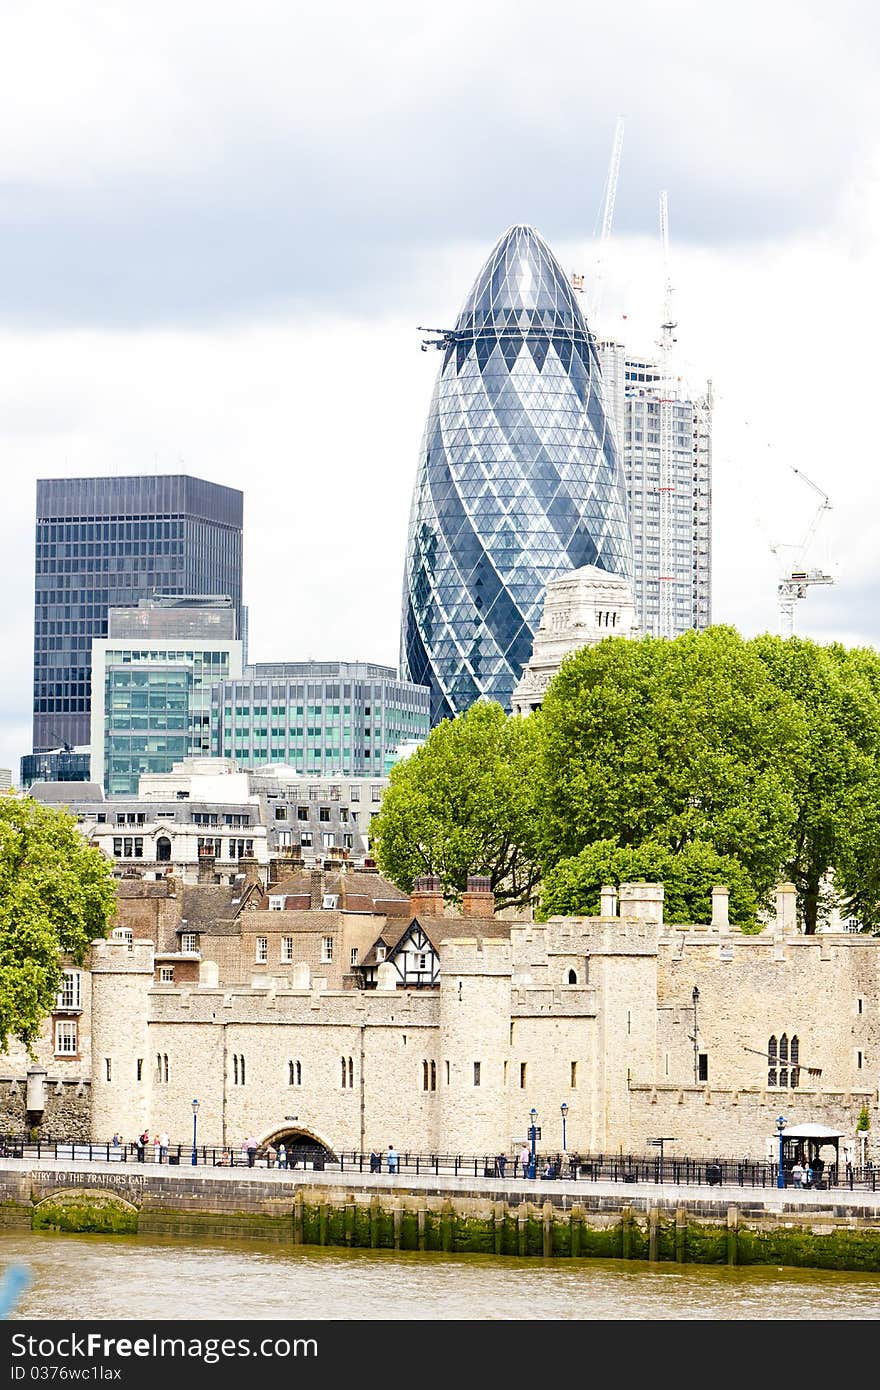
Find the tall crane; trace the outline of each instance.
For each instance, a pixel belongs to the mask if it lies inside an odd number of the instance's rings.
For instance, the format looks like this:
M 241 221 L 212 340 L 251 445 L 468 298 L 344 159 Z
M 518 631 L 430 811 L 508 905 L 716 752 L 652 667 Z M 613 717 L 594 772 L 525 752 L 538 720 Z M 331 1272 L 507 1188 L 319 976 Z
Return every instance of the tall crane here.
M 794 634 L 794 621 L 795 605 L 798 600 L 805 598 L 809 587 L 815 585 L 832 585 L 835 581 L 834 576 L 821 568 L 806 568 L 806 556 L 822 518 L 833 506 L 827 494 L 798 469 L 793 467 L 792 471 L 820 497 L 819 505 L 812 518 L 802 541 L 795 549 L 793 561 L 785 570 L 778 583 L 777 589 L 781 635 L 788 638 Z M 780 543 L 770 546 L 779 559 L 780 550 L 791 548 Z
M 601 310 L 602 294 L 605 269 L 605 257 L 611 233 L 619 174 L 624 133 L 624 119 L 622 115 L 617 117 L 605 189 L 605 195 L 597 261 L 590 307 L 590 324 L 595 333 L 598 327 L 598 318 Z
M 673 608 L 675 573 L 673 550 L 675 495 L 675 478 L 673 454 L 674 407 L 677 395 L 673 378 L 672 358 L 677 324 L 673 317 L 672 304 L 673 292 L 669 263 L 669 232 L 667 191 L 663 190 L 659 196 L 660 233 L 663 257 L 664 285 L 664 301 L 660 340 L 659 427 L 660 445 L 658 490 L 659 522 L 658 593 L 658 636 L 673 637 Z

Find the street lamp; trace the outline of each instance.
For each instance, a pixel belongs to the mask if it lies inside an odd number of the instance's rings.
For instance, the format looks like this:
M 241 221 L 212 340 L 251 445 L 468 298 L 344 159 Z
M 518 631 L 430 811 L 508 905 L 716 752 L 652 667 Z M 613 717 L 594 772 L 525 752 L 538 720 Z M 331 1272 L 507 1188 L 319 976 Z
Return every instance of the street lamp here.
M 531 1124 L 529 1134 L 531 1148 L 530 1175 L 533 1179 L 536 1175 L 536 1123 L 538 1115 L 537 1110 L 533 1107 L 530 1111 Z
M 562 1119 L 562 1147 L 563 1155 L 566 1151 L 566 1119 L 569 1107 L 566 1102 L 563 1102 L 560 1107 Z
M 193 1138 L 192 1157 L 191 1161 L 193 1166 L 197 1164 L 197 1119 L 199 1107 L 199 1102 L 197 1098 L 192 1101 L 193 1121 Z
M 783 1189 L 785 1186 L 785 1178 L 783 1161 L 784 1143 L 784 1129 L 788 1121 L 781 1116 L 776 1119 L 779 1146 L 778 1153 L 777 1188 Z

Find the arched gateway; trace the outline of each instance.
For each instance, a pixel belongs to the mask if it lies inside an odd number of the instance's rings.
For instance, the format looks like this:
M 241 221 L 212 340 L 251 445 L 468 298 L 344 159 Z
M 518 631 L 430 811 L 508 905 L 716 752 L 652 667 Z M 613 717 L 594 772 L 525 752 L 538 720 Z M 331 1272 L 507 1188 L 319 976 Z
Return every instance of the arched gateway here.
M 260 1148 L 270 1145 L 277 1150 L 280 1143 L 284 1145 L 288 1158 L 288 1166 L 310 1166 L 321 1169 L 327 1160 L 335 1161 L 337 1156 L 331 1146 L 315 1131 L 297 1123 L 288 1121 L 284 1125 L 278 1126 L 266 1133 L 260 1142 Z

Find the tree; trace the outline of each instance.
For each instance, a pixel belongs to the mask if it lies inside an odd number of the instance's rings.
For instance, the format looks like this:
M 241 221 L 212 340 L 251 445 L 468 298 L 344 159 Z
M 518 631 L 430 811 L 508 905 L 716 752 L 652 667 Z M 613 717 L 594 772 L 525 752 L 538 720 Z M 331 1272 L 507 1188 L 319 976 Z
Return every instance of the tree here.
M 761 905 L 790 857 L 797 812 L 794 762 L 803 739 L 805 718 L 797 699 L 779 686 L 757 652 L 733 628 L 719 626 L 670 640 L 610 638 L 568 657 L 548 689 L 541 712 L 543 737 L 542 792 L 543 849 L 546 872 L 596 841 L 609 840 L 628 848 L 652 841 L 678 854 L 694 840 L 741 864 Z
M 110 864 L 98 849 L 86 845 L 70 814 L 9 793 L 0 797 L 0 1049 L 6 1050 L 10 1037 L 18 1037 L 31 1051 L 46 1014 L 52 1009 L 61 980 L 63 955 L 82 965 L 92 940 L 106 937 L 115 903 L 115 888 Z
M 750 644 L 779 689 L 796 699 L 802 714 L 801 734 L 792 758 L 796 813 L 792 847 L 782 872 L 798 888 L 799 908 L 806 934 L 813 933 L 833 895 L 824 890 L 830 874 L 836 890 L 849 900 L 849 910 L 867 926 L 880 926 L 880 885 L 877 850 L 880 840 L 880 656 L 871 649 L 847 649 L 839 644 L 820 645 L 808 640 L 763 635 Z
M 650 840 L 634 847 L 622 846 L 611 840 L 601 840 L 589 845 L 576 856 L 562 860 L 549 872 L 542 889 L 539 917 L 544 920 L 553 915 L 598 915 L 601 887 L 605 884 L 618 885 L 624 882 L 661 882 L 664 886 L 664 920 L 673 923 L 702 923 L 710 920 L 712 887 L 723 884 L 729 888 L 729 916 L 732 923 L 748 929 L 756 926 L 757 900 L 749 875 L 735 858 L 718 854 L 712 846 L 697 840 L 687 842 L 677 854 L 667 846 Z
M 540 878 L 538 822 L 536 799 L 538 792 L 538 715 L 525 719 L 507 717 L 498 703 L 478 702 L 462 715 L 441 722 L 411 757 L 393 766 L 380 811 L 370 825 L 370 837 L 381 869 L 404 891 L 411 892 L 416 877 L 438 874 L 445 894 L 459 899 L 470 875 L 488 875 L 498 906 L 523 905 L 531 901 Z

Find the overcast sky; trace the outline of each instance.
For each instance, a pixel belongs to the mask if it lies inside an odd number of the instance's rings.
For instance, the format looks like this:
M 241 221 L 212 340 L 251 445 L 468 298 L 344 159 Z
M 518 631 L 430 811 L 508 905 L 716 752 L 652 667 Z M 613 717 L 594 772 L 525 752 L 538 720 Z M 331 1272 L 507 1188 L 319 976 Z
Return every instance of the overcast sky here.
M 369 659 L 396 664 L 406 526 L 421 434 L 439 358 L 419 351 L 418 325 L 449 326 L 492 244 L 511 222 L 533 222 L 567 268 L 594 278 L 602 197 L 616 117 L 626 119 L 621 172 L 597 331 L 619 334 L 637 351 L 653 351 L 663 298 L 657 195 L 667 189 L 681 370 L 714 388 L 714 618 L 753 633 L 777 628 L 775 542 L 799 543 L 820 500 L 792 470 L 795 466 L 832 497 L 809 560 L 837 565 L 837 585 L 812 591 L 798 607 L 797 630 L 822 640 L 880 644 L 880 561 L 876 537 L 877 434 L 865 402 L 876 386 L 880 217 L 880 23 L 871 4 L 740 0 L 736 6 L 632 0 L 624 7 L 573 0 L 444 0 L 444 4 L 279 0 L 114 0 L 5 0 L 0 11 L 0 431 L 4 485 L 0 765 L 14 769 L 31 744 L 34 483 L 37 477 L 183 471 L 245 490 L 245 597 L 251 612 L 251 659 Z

